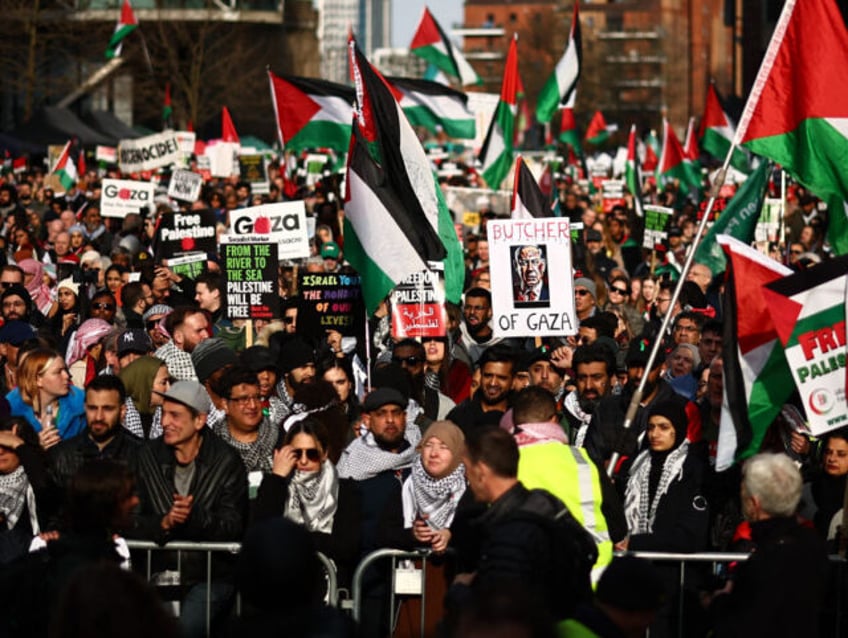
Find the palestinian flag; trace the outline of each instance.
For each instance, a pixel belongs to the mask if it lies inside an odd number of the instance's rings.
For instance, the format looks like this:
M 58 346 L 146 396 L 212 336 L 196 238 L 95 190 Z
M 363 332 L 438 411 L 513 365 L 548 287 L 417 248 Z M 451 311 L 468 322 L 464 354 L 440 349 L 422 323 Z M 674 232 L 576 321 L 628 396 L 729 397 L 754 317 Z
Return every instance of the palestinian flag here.
M 109 60 L 120 56 L 122 47 L 123 40 L 133 31 L 138 27 L 138 23 L 131 6 L 129 0 L 124 0 L 121 10 L 120 16 L 114 32 L 107 46 L 105 54 L 105 58 Z
M 698 246 L 694 260 L 709 267 L 714 275 L 725 270 L 727 262 L 721 247 L 716 240 L 719 234 L 730 235 L 744 244 L 749 245 L 754 241 L 756 228 L 768 187 L 772 166 L 771 161 L 763 161 L 741 186 L 722 212 L 706 233 Z
M 699 133 L 702 149 L 717 159 L 724 160 L 729 151 L 736 132 L 734 125 L 722 106 L 721 99 L 713 83 L 709 84 L 704 112 L 701 122 Z M 736 147 L 731 158 L 731 165 L 738 170 L 745 173 L 749 173 L 751 169 L 749 160 L 744 149 Z
M 76 167 L 70 155 L 71 141 L 68 141 L 61 152 L 52 172 L 59 178 L 59 181 L 66 192 L 72 188 L 78 182 L 78 175 Z M 56 194 L 63 194 L 57 192 Z
M 848 412 L 846 408 L 846 285 L 848 278 L 848 254 L 770 283 L 766 287 L 777 332 L 807 416 L 807 421 L 813 435 L 820 436 L 826 432 L 848 425 Z
M 497 189 L 509 171 L 512 164 L 515 123 L 517 112 L 517 97 L 519 84 L 517 46 L 517 38 L 512 38 L 507 56 L 500 99 L 488 129 L 479 157 L 482 177 L 490 188 Z
M 730 236 L 720 234 L 716 239 L 724 249 L 728 260 L 728 271 L 724 303 L 723 363 L 724 394 L 716 463 L 717 470 L 722 471 L 738 461 L 758 453 L 766 431 L 793 390 L 794 386 L 774 321 L 774 312 L 764 286 L 791 273 L 790 269 Z
M 163 125 L 166 129 L 172 127 L 172 122 L 173 110 L 171 98 L 171 87 L 170 83 L 166 83 L 165 88 L 162 116 Z
M 566 144 L 575 152 L 581 156 L 583 152 L 582 149 L 580 136 L 578 131 L 574 114 L 573 108 L 569 107 L 562 108 L 559 135 L 558 139 L 563 143 Z
M 799 182 L 821 198 L 837 197 L 848 201 L 848 102 L 845 98 L 846 92 L 845 70 L 848 66 L 848 29 L 835 0 L 787 0 L 785 4 L 743 113 L 735 139 L 754 153 L 770 158 L 779 164 Z M 845 220 L 828 230 L 829 239 L 845 229 Z
M 461 85 L 482 84 L 481 79 L 462 54 L 453 44 L 432 15 L 426 5 L 410 46 L 410 51 L 449 75 L 459 79 Z
M 693 190 L 701 190 L 701 179 L 695 168 L 685 155 L 682 147 L 668 120 L 664 120 L 664 127 L 663 144 L 658 167 L 658 175 L 667 182 L 674 179 L 678 180 L 681 192 L 687 193 Z
M 606 141 L 609 137 L 610 132 L 617 130 L 615 126 L 608 126 L 600 110 L 594 113 L 586 132 L 585 139 L 590 144 L 599 145 Z
M 241 143 L 230 114 L 227 107 L 223 105 L 222 110 L 222 127 L 221 140 L 226 143 L 231 143 L 237 144 Z
M 287 150 L 298 151 L 315 148 L 330 148 L 341 153 L 347 151 L 350 144 L 351 122 L 353 114 L 354 90 L 346 86 L 318 79 L 312 79 L 290 76 L 278 76 L 268 69 L 272 100 L 280 143 Z
M 550 122 L 557 108 L 566 107 L 573 107 L 576 97 L 576 86 L 580 75 L 582 54 L 582 41 L 578 9 L 578 2 L 575 1 L 572 22 L 568 40 L 564 54 L 557 64 L 552 75 L 543 87 L 537 99 L 537 120 L 542 123 Z
M 520 155 L 516 161 L 511 208 L 511 219 L 531 219 L 552 216 L 552 211 L 549 205 L 549 198 L 544 195 L 534 177 Z
M 656 132 L 652 128 L 649 132 L 645 140 L 645 151 L 644 155 L 643 168 L 645 171 L 653 173 L 659 165 L 659 159 L 658 155 L 660 151 L 660 146 L 656 136 Z
M 848 204 L 842 197 L 834 195 L 828 198 L 827 202 L 828 206 L 828 232 L 827 230 L 828 241 L 834 254 L 841 255 L 848 254 Z
M 395 90 L 395 95 L 411 125 L 424 127 L 433 134 L 443 132 L 450 137 L 462 139 L 473 139 L 477 133 L 474 115 L 467 107 L 468 96 L 440 83 L 423 80 L 393 77 L 386 78 Z
M 694 126 L 695 119 L 694 117 L 690 117 L 683 145 L 683 152 L 686 159 L 695 165 L 698 165 L 699 155 L 700 154 Z
M 637 150 L 636 124 L 632 124 L 628 139 L 626 168 L 625 169 L 625 179 L 627 186 L 633 197 L 635 211 L 639 217 L 644 217 L 644 213 L 642 200 L 643 186 L 641 170 Z
M 350 46 L 351 71 L 356 85 L 356 100 L 347 166 L 345 205 L 345 257 L 362 276 L 362 290 L 367 310 L 371 314 L 394 287 L 413 273 L 426 269 L 428 261 L 444 261 L 447 299 L 456 302 L 460 298 L 464 276 L 464 260 L 451 217 L 431 169 L 429 161 L 414 131 L 404 115 L 387 82 L 371 65 L 351 39 Z

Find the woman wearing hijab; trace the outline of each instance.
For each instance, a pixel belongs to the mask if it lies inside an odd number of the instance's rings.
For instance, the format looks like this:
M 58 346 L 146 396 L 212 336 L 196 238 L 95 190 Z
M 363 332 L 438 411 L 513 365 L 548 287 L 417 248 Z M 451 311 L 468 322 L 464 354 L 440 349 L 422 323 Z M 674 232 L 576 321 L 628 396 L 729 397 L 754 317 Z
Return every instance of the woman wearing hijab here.
M 171 378 L 164 361 L 152 356 L 145 355 L 140 357 L 122 369 L 119 375 L 127 390 L 127 416 L 124 427 L 141 439 L 154 439 L 162 434 L 161 421 L 161 407 L 163 403 L 161 393 L 167 392 L 170 386 Z
M 53 300 L 50 289 L 44 282 L 44 269 L 42 263 L 31 258 L 19 261 L 18 266 L 24 271 L 24 285 L 29 293 L 34 305 L 43 315 L 47 316 L 53 304 Z
M 98 374 L 101 364 L 102 338 L 109 334 L 112 329 L 112 325 L 101 319 L 94 318 L 84 321 L 72 336 L 68 346 L 67 359 L 72 382 L 79 388 L 85 388 L 90 381 Z
M 703 495 L 703 483 L 705 467 L 699 447 L 692 447 L 686 439 L 688 421 L 683 400 L 662 401 L 650 409 L 646 434 L 648 448 L 637 456 L 630 470 L 625 496 L 625 513 L 630 536 L 616 546 L 620 549 L 677 552 L 691 552 L 703 549 L 707 542 L 708 520 L 707 502 Z
M 74 282 L 70 277 L 61 281 L 57 287 L 57 300 L 51 309 L 47 324 L 52 334 L 64 340 L 79 324 L 82 315 L 81 302 L 79 294 L 79 284 Z
M 359 555 L 360 506 L 359 493 L 353 480 L 339 478 L 335 467 L 328 458 L 329 435 L 322 423 L 311 417 L 306 417 L 293 425 L 287 432 L 282 446 L 275 451 L 272 473 L 265 475 L 259 488 L 254 507 L 254 515 L 257 520 L 281 515 L 303 526 L 311 532 L 318 550 L 335 561 L 345 581 L 350 575 Z

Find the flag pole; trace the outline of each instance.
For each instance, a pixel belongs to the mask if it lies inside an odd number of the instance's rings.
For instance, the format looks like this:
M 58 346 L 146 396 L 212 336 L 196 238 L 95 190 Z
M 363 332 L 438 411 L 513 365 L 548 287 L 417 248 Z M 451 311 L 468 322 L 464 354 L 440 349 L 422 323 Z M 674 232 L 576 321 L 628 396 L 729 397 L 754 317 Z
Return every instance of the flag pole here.
M 722 168 L 718 172 L 711 187 L 709 200 L 689 250 L 676 286 L 669 304 L 669 310 L 664 316 L 658 335 L 654 342 L 648 359 L 638 385 L 632 397 L 625 416 L 623 427 L 628 430 L 632 425 L 641 403 L 648 376 L 650 372 L 662 346 L 663 338 L 671 322 L 672 311 L 679 298 L 688 273 L 694 260 L 697 249 L 704 233 L 720 189 L 724 183 L 733 153 L 737 146 L 737 142 L 735 138 L 723 162 Z M 615 451 L 611 456 L 607 469 L 608 476 L 612 477 L 621 455 Z

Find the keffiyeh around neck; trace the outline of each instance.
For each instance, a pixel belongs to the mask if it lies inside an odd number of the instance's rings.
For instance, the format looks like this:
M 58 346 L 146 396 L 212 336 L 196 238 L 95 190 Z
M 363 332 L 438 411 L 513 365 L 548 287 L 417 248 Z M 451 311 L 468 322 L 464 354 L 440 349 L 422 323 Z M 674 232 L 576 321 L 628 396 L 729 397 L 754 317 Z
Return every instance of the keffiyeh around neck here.
M 652 533 L 658 505 L 674 480 L 681 480 L 683 467 L 688 451 L 688 441 L 685 441 L 665 457 L 657 489 L 652 500 L 650 494 L 650 478 L 652 463 L 662 461 L 653 457 L 650 450 L 643 451 L 634 461 L 628 481 L 625 497 L 624 510 L 630 534 Z
M 11 530 L 16 526 L 26 505 L 28 509 L 31 527 L 34 535 L 40 532 L 37 516 L 35 495 L 23 467 L 19 466 L 15 471 L 5 475 L 0 475 L 0 511 L 5 515 L 7 529 Z
M 335 514 L 337 510 L 339 485 L 337 472 L 329 460 L 325 460 L 317 472 L 307 472 L 295 471 L 289 485 L 288 498 L 285 517 L 297 523 L 304 525 L 308 530 L 331 534 Z
M 424 515 L 429 526 L 434 529 L 440 530 L 449 527 L 453 520 L 457 505 L 466 488 L 465 471 L 464 465 L 460 464 L 449 474 L 439 479 L 433 478 L 425 469 L 419 454 L 413 462 L 411 476 L 406 480 L 411 482 L 411 490 L 404 488 L 404 517 L 407 522 L 411 521 L 420 515 Z
M 367 480 L 385 471 L 406 469 L 410 467 L 416 454 L 415 447 L 420 439 L 420 433 L 417 427 L 406 427 L 405 439 L 410 445 L 397 453 L 384 450 L 380 447 L 370 431 L 351 442 L 343 452 L 337 467 L 338 473 L 341 478 L 350 478 L 358 481 Z

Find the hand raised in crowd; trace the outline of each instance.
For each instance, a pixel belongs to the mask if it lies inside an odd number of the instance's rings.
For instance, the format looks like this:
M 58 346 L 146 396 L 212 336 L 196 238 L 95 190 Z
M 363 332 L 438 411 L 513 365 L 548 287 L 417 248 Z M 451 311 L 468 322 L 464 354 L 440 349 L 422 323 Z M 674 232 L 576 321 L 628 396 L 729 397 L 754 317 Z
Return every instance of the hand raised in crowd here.
M 551 353 L 551 364 L 560 369 L 565 370 L 572 368 L 572 364 L 574 349 L 566 345 L 555 348 Z
M 8 430 L 0 431 L 0 447 L 2 447 L 14 450 L 24 444 L 24 442 L 14 431 Z
M 61 332 L 64 336 L 68 330 L 75 324 L 77 317 L 77 313 L 67 313 L 62 318 L 62 325 Z
M 296 465 L 298 460 L 298 456 L 295 452 L 293 446 L 286 445 L 274 451 L 272 471 L 275 474 L 282 477 L 286 477 L 290 476 Z
M 166 279 L 170 281 L 177 282 L 181 281 L 181 277 L 179 276 L 166 266 L 160 265 L 155 268 L 155 275 L 157 278 Z
M 167 531 L 178 525 L 185 523 L 191 512 L 193 501 L 193 495 L 183 496 L 178 494 L 174 494 L 174 501 L 168 513 L 163 518 L 161 524 L 162 529 Z
M 332 351 L 338 356 L 343 354 L 342 349 L 342 337 L 341 333 L 335 330 L 328 330 L 326 339 L 327 343 Z
M 52 447 L 61 442 L 62 440 L 57 428 L 52 426 L 50 427 L 44 428 L 38 433 L 39 443 L 42 449 L 47 450 Z

